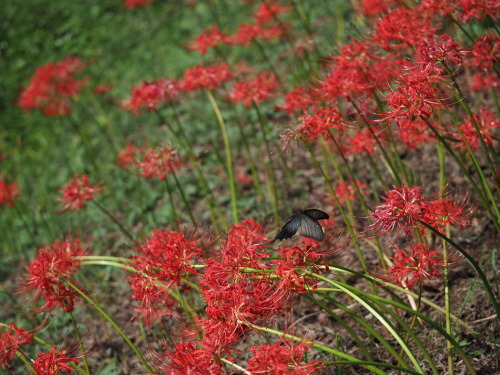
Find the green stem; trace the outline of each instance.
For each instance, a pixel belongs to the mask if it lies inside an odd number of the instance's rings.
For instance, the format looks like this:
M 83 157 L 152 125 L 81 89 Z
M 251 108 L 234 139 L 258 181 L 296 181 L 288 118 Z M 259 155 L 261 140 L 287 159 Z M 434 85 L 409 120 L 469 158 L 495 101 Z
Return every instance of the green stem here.
M 230 190 L 232 206 L 232 214 L 234 223 L 239 223 L 238 214 L 238 208 L 236 192 L 236 187 L 232 160 L 230 144 L 228 136 L 226 127 L 221 113 L 219 109 L 211 91 L 205 89 L 205 92 L 209 100 L 216 115 L 222 133 L 224 144 L 226 157 L 227 169 L 228 177 L 230 185 Z
M 84 360 L 84 364 L 86 369 L 86 374 L 90 375 L 90 368 L 88 363 L 87 356 L 85 350 L 83 346 L 83 342 L 77 325 L 72 312 L 68 312 L 77 337 L 79 344 L 80 349 L 82 353 L 82 356 Z
M 129 240 L 133 242 L 134 240 L 133 236 L 130 233 L 115 217 L 96 200 L 95 199 L 90 201 L 94 204 L 107 216 L 118 226 L 120 230 Z
M 174 171 L 172 171 L 172 174 L 174 178 L 177 187 L 180 193 L 182 199 L 187 211 L 193 226 L 197 226 L 196 220 L 195 220 L 191 209 L 184 192 Z
M 100 307 L 98 303 L 91 299 L 88 295 L 83 292 L 76 286 L 66 279 L 66 283 L 73 289 L 83 298 L 105 319 L 113 326 L 118 333 L 125 341 L 128 345 L 136 354 L 141 362 L 144 366 L 147 371 L 153 372 L 153 370 L 149 364 L 141 353 L 124 332 L 108 314 Z
M 171 210 L 171 212 L 174 222 L 175 229 L 178 233 L 180 231 L 178 218 L 174 203 L 172 189 L 169 182 L 168 181 L 168 176 L 166 176 L 165 181 L 164 179 L 167 192 L 169 198 L 169 202 Z

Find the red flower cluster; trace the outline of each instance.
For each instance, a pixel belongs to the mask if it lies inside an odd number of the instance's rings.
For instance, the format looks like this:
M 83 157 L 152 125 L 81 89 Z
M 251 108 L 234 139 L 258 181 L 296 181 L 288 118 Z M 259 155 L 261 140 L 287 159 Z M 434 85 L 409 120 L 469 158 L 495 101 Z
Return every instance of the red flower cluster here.
M 5 330 L 0 336 L 0 367 L 7 369 L 14 359 L 16 352 L 20 350 L 22 346 L 27 344 L 31 344 L 34 336 L 32 332 L 23 329 L 18 327 L 14 323 L 10 323 L 5 327 L 0 328 L 0 329 Z
M 421 243 L 417 243 L 409 249 L 398 249 L 393 259 L 394 264 L 386 271 L 387 275 L 374 275 L 386 279 L 391 282 L 411 290 L 417 285 L 421 285 L 425 279 L 434 278 L 438 277 L 441 273 L 438 267 L 451 264 L 443 261 L 438 253 L 429 249 L 427 245 Z
M 64 371 L 69 374 L 75 369 L 68 364 L 72 362 L 75 364 L 73 365 L 78 365 L 77 357 L 69 357 L 66 350 L 57 350 L 57 346 L 53 346 L 49 353 L 40 353 L 32 365 L 37 375 L 57 375 Z
M 181 89 L 180 85 L 176 80 L 170 79 L 161 79 L 154 82 L 144 82 L 138 87 L 133 89 L 131 98 L 123 103 L 123 107 L 127 110 L 129 110 L 136 114 L 142 114 L 141 109 L 143 107 L 149 110 L 155 111 L 157 104 L 174 100 L 179 94 Z
M 246 370 L 253 374 L 267 374 L 271 375 L 294 374 L 310 375 L 318 372 L 318 366 L 322 365 L 322 362 L 316 361 L 301 365 L 305 354 L 310 347 L 303 341 L 296 346 L 294 342 L 290 342 L 280 339 L 276 344 L 264 344 L 260 346 L 255 346 L 251 348 L 255 356 L 248 360 L 248 366 Z
M 181 233 L 163 230 L 155 230 L 145 244 L 137 249 L 140 255 L 133 255 L 130 266 L 137 270 L 137 273 L 128 276 L 127 280 L 134 292 L 131 298 L 141 300 L 141 305 L 136 311 L 143 316 L 145 323 L 149 325 L 162 316 L 169 315 L 173 304 L 168 297 L 172 288 L 181 285 L 182 280 L 199 272 L 189 264 L 202 256 L 202 250 L 194 239 L 188 239 Z
M 353 183 L 348 181 L 338 182 L 335 188 L 335 191 L 340 203 L 343 204 L 348 200 L 352 200 L 353 201 L 357 200 L 357 195 L 355 187 Z M 363 195 L 363 190 L 367 184 L 360 181 L 361 180 L 356 180 L 358 186 Z
M 492 133 L 493 129 L 500 128 L 500 121 L 497 120 L 495 114 L 492 113 L 485 107 L 481 109 L 480 115 L 473 114 L 473 120 L 471 117 L 467 117 L 462 125 L 460 125 L 460 129 L 468 144 L 472 150 L 477 150 L 480 142 L 478 132 L 477 132 L 473 122 L 475 122 L 486 145 L 493 145 L 493 135 Z M 467 148 L 464 142 L 461 140 L 461 142 L 457 143 L 456 147 L 461 150 L 465 150 Z M 460 134 L 452 133 L 453 136 L 460 139 Z
M 129 9 L 133 9 L 139 7 L 144 7 L 156 1 L 157 0 L 122 0 L 123 4 Z
M 397 187 L 387 192 L 383 203 L 376 207 L 370 217 L 374 223 L 369 227 L 376 230 L 378 234 L 389 233 L 398 228 L 403 230 L 407 236 L 415 229 L 419 229 L 423 234 L 427 229 L 419 222 L 423 222 L 441 232 L 446 224 L 457 226 L 462 229 L 470 225 L 470 221 L 466 218 L 472 213 L 465 208 L 465 202 L 458 204 L 450 199 L 436 199 L 428 198 L 422 195 L 420 187 L 416 187 L 410 188 L 403 184 L 401 187 Z
M 305 111 L 316 101 L 314 100 L 312 90 L 303 87 L 299 87 L 287 93 L 284 100 L 286 102 L 282 105 L 278 106 L 278 110 L 285 111 L 290 115 Z
M 179 169 L 186 166 L 186 165 L 181 159 L 176 149 L 166 146 L 162 146 L 157 148 L 145 150 L 144 154 L 141 159 L 136 160 L 134 165 L 142 176 L 149 179 L 154 178 L 165 180 L 169 174 L 174 172 Z
M 274 92 L 278 87 L 275 75 L 269 71 L 265 71 L 260 74 L 252 81 L 241 81 L 237 82 L 234 88 L 230 93 L 230 97 L 233 102 L 243 102 L 243 105 L 248 108 L 252 106 L 252 104 L 257 104 L 264 100 L 266 100 L 276 95 Z
M 67 312 L 73 311 L 75 302 L 79 295 L 72 287 L 67 285 L 68 281 L 75 285 L 71 275 L 80 268 L 80 257 L 85 255 L 86 250 L 79 245 L 80 240 L 67 241 L 55 240 L 53 245 L 49 245 L 42 249 L 37 249 L 38 255 L 27 268 L 28 274 L 24 280 L 24 285 L 21 287 L 20 292 L 29 292 L 33 291 L 36 299 L 44 298 L 45 302 L 42 306 L 36 309 L 36 311 L 52 311 L 57 307 L 61 307 Z
M 63 212 L 69 210 L 80 210 L 86 206 L 87 202 L 93 199 L 98 194 L 106 188 L 98 186 L 103 182 L 93 185 L 91 185 L 87 174 L 80 176 L 79 174 L 75 174 L 73 179 L 70 179 L 68 183 L 59 190 L 62 194 L 62 197 L 57 199 L 59 202 L 63 203 L 63 208 L 58 212 Z
M 200 35 L 196 37 L 195 41 L 190 44 L 189 48 L 193 50 L 199 51 L 202 55 L 206 55 L 209 47 L 216 47 L 220 44 L 224 44 L 226 41 L 226 36 L 221 32 L 217 26 L 212 26 L 211 28 L 203 30 Z
M 21 192 L 22 191 L 17 188 L 17 183 L 8 184 L 4 179 L 4 178 L 0 176 L 0 206 L 5 205 L 11 207 L 13 206 L 15 201 L 19 199 L 15 197 L 21 193 Z
M 80 91 L 86 85 L 87 79 L 75 80 L 74 75 L 82 72 L 88 63 L 82 62 L 78 57 L 69 57 L 59 63 L 49 63 L 38 68 L 30 81 L 30 85 L 22 92 L 18 103 L 24 110 L 29 111 L 34 108 L 41 109 L 46 116 L 63 116 L 71 113 L 71 107 L 68 100 L 77 96 Z
M 200 65 L 187 69 L 184 74 L 184 79 L 181 86 L 187 91 L 193 91 L 203 89 L 213 90 L 220 86 L 222 83 L 232 79 L 232 74 L 227 63 L 216 63 L 216 64 L 205 66 Z

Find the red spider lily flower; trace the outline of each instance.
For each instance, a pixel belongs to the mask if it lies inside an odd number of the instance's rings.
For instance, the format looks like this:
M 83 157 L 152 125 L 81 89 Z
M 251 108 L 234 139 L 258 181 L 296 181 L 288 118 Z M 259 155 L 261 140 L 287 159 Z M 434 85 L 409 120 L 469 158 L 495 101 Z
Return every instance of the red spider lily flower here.
M 222 362 L 216 360 L 215 354 L 191 342 L 179 342 L 181 343 L 176 343 L 175 348 L 170 349 L 168 346 L 167 352 L 161 356 L 168 358 L 167 363 L 155 366 L 159 374 L 180 375 L 193 374 L 220 375 L 224 374 L 222 367 Z M 165 361 L 162 357 L 162 362 L 166 362 Z
M 262 40 L 267 41 L 274 39 L 279 39 L 283 38 L 288 28 L 288 24 L 282 23 L 277 26 L 268 26 L 264 27 L 259 24 L 253 24 L 243 23 L 239 25 L 239 26 L 235 34 L 226 36 L 226 43 L 232 45 L 248 46 L 254 41 L 258 39 Z
M 359 4 L 356 8 L 365 16 L 371 18 L 375 18 L 375 17 L 387 12 L 393 0 L 361 0 Z
M 22 346 L 27 344 L 31 344 L 34 336 L 33 332 L 25 330 L 16 326 L 17 325 L 13 323 L 9 323 L 6 327 L 1 327 L 0 330 L 5 331 L 0 336 L 0 367 L 8 368 L 13 361 L 15 357 L 16 352 L 20 350 Z
M 365 129 L 355 131 L 355 135 L 350 139 L 348 144 L 343 146 L 343 151 L 346 155 L 351 154 L 358 155 L 366 152 L 367 154 L 372 155 L 374 154 L 377 144 L 377 140 L 373 134 L 374 132 L 380 142 L 383 142 L 384 138 L 384 134 L 379 132 L 378 130 L 371 130 L 367 128 L 363 128 Z
M 303 112 L 307 110 L 315 101 L 313 94 L 311 89 L 306 88 L 302 87 L 299 87 L 287 93 L 284 100 L 285 102 L 284 104 L 277 107 L 280 111 L 286 111 L 290 115 L 295 114 L 298 112 Z
M 281 15 L 287 12 L 290 8 L 279 3 L 279 1 L 266 1 L 261 4 L 255 12 L 253 16 L 254 20 L 255 20 L 256 24 L 264 24 L 268 23 L 272 21 L 279 21 Z
M 459 10 L 460 18 L 465 22 L 470 22 L 473 18 L 482 19 L 488 16 L 492 17 L 492 19 L 496 19 L 498 15 L 498 2 L 495 0 L 457 0 L 456 4 Z
M 56 375 L 64 371 L 71 374 L 74 368 L 68 364 L 72 362 L 76 367 L 78 364 L 78 357 L 69 357 L 66 350 L 57 350 L 57 346 L 53 346 L 49 353 L 40 353 L 37 357 L 32 365 L 34 370 L 37 375 Z
M 353 201 L 357 200 L 357 193 L 354 185 L 349 181 L 344 181 L 336 184 L 335 191 L 337 196 L 340 203 L 343 204 L 348 200 L 352 200 Z M 367 184 L 360 181 L 361 180 L 356 180 L 356 182 L 363 195 L 363 190 Z
M 183 76 L 184 79 L 181 86 L 187 91 L 193 91 L 201 89 L 207 89 L 212 90 L 218 88 L 222 83 L 232 79 L 232 74 L 227 63 L 218 63 L 208 66 L 203 66 L 201 65 L 195 66 L 186 70 Z
M 493 137 L 492 130 L 500 127 L 500 121 L 496 121 L 496 116 L 488 110 L 489 109 L 485 107 L 481 109 L 480 115 L 472 114 L 485 143 L 488 145 L 493 145 Z M 471 118 L 468 116 L 460 127 L 460 129 L 473 151 L 477 150 L 479 143 L 479 135 L 475 128 Z M 463 142 L 459 142 L 455 146 L 461 150 L 466 150 L 467 148 Z M 460 140 L 460 135 L 455 133 L 451 134 Z
M 320 361 L 315 361 L 303 364 L 304 356 L 310 346 L 304 342 L 297 344 L 281 338 L 276 344 L 264 344 L 260 346 L 253 346 L 252 349 L 254 356 L 248 360 L 248 366 L 246 370 L 253 374 L 267 374 L 271 375 L 294 374 L 310 375 L 318 372 L 320 367 L 323 363 Z
M 480 37 L 478 41 L 474 44 L 471 50 L 471 56 L 467 64 L 471 66 L 482 70 L 491 72 L 496 61 L 500 60 L 500 37 L 493 35 L 485 35 Z
M 225 42 L 226 36 L 221 32 L 217 26 L 212 26 L 211 28 L 203 30 L 200 35 L 197 36 L 194 42 L 193 42 L 187 47 L 192 50 L 199 51 L 201 55 L 206 55 L 207 51 L 209 47 L 216 47 Z
M 256 77 L 253 81 L 247 82 L 241 81 L 236 83 L 235 87 L 229 94 L 232 102 L 243 102 L 243 105 L 247 108 L 251 107 L 252 104 L 257 104 L 264 100 L 266 100 L 276 95 L 274 92 L 278 87 L 275 75 L 269 71 L 264 71 Z
M 93 90 L 96 95 L 103 95 L 107 94 L 112 90 L 114 86 L 113 83 L 108 83 L 106 84 L 100 84 Z
M 80 295 L 74 289 L 66 284 L 66 279 L 73 284 L 72 276 L 80 267 L 80 258 L 85 254 L 86 250 L 78 245 L 80 240 L 65 241 L 55 240 L 53 244 L 37 250 L 38 256 L 26 268 L 28 272 L 20 289 L 21 293 L 34 291 L 36 300 L 41 298 L 45 299 L 45 303 L 35 311 L 52 311 L 57 307 L 61 307 L 67 312 L 73 311 L 75 302 Z
M 386 271 L 387 275 L 374 275 L 374 276 L 386 279 L 391 282 L 410 290 L 417 285 L 422 285 L 425 279 L 437 278 L 441 273 L 438 267 L 452 264 L 443 261 L 438 253 L 429 249 L 428 246 L 422 243 L 417 243 L 409 249 L 398 249 L 393 259 L 393 265 Z
M 128 142 L 125 149 L 120 150 L 118 157 L 117 155 L 116 163 L 120 168 L 125 169 L 137 161 L 136 157 L 141 153 L 141 150 L 136 147 L 132 144 Z
M 122 2 L 128 9 L 132 9 L 140 7 L 144 7 L 156 1 L 157 0 L 122 0 Z
M 17 195 L 21 194 L 21 190 L 17 188 L 18 184 L 16 183 L 12 183 L 10 184 L 6 182 L 2 176 L 0 176 L 0 206 L 5 205 L 11 207 L 13 206 L 16 200 L 18 200 Z
M 316 139 L 321 136 L 329 138 L 330 134 L 329 131 L 332 129 L 342 130 L 345 125 L 343 118 L 338 109 L 334 107 L 313 107 L 314 114 L 306 114 L 299 118 L 300 125 L 297 130 L 301 135 L 305 137 L 305 140 L 311 140 Z
M 423 15 L 425 19 L 430 20 L 437 16 L 442 15 L 449 15 L 454 14 L 456 9 L 456 5 L 452 2 L 448 0 L 423 0 L 417 8 L 419 12 Z
M 460 66 L 463 62 L 464 57 L 469 53 L 466 50 L 461 48 L 459 43 L 455 41 L 448 35 L 440 35 L 441 42 L 434 41 L 438 38 L 424 42 L 420 45 L 415 52 L 420 69 L 423 74 L 435 73 L 436 74 L 442 74 L 443 70 L 439 64 L 447 63 L 451 63 L 456 66 Z
M 87 79 L 75 80 L 74 75 L 82 72 L 87 64 L 83 62 L 77 57 L 69 57 L 59 63 L 49 63 L 38 68 L 30 81 L 30 84 L 21 94 L 18 105 L 28 111 L 34 108 L 41 109 L 46 116 L 63 116 L 71 113 L 71 107 L 67 99 L 76 97 L 81 90 L 86 85 Z
M 406 50 L 413 47 L 414 48 L 420 44 L 422 40 L 426 40 L 436 33 L 436 29 L 432 27 L 419 11 L 418 8 L 410 9 L 400 7 L 392 10 L 377 22 L 376 30 L 371 40 L 387 51 L 395 50 Z
M 140 300 L 141 304 L 137 311 L 143 316 L 145 323 L 149 325 L 162 316 L 170 315 L 173 307 L 172 301 L 168 298 L 171 288 L 175 286 L 180 286 L 183 278 L 198 274 L 197 270 L 190 264 L 202 256 L 202 249 L 197 245 L 197 241 L 191 238 L 186 238 L 183 233 L 163 230 L 155 230 L 144 245 L 138 248 L 139 255 L 133 255 L 130 266 L 139 272 L 128 276 L 127 280 L 134 292 L 131 298 Z
M 155 111 L 158 103 L 174 100 L 180 93 L 180 84 L 176 81 L 172 79 L 161 79 L 153 82 L 143 82 L 139 87 L 132 89 L 132 97 L 127 101 L 123 102 L 123 107 L 127 110 L 129 110 L 135 114 L 142 115 L 141 108 L 147 108 L 148 110 Z
M 500 79 L 497 78 L 496 75 L 489 73 L 485 74 L 478 72 L 473 75 L 472 80 L 468 85 L 470 89 L 476 92 L 480 92 L 487 93 L 493 88 L 495 89 L 500 88 Z
M 455 225 L 463 228 L 470 224 L 466 217 L 472 213 L 470 210 L 465 209 L 465 202 L 457 204 L 450 200 L 439 200 L 428 198 L 421 194 L 422 187 L 415 187 L 409 188 L 404 183 L 401 187 L 397 187 L 387 192 L 383 203 L 377 206 L 370 216 L 374 223 L 368 227 L 375 229 L 378 234 L 387 233 L 399 228 L 403 230 L 406 235 L 409 235 L 413 229 L 418 229 L 424 234 L 426 229 L 422 226 L 421 221 L 431 226 L 437 230 L 442 231 L 445 224 Z
M 138 169 L 140 174 L 145 178 L 151 179 L 155 177 L 162 180 L 166 179 L 170 173 L 172 173 L 181 168 L 186 166 L 186 162 L 182 161 L 176 149 L 168 146 L 161 146 L 157 148 L 146 150 L 143 156 L 140 160 L 137 160 L 134 166 Z
M 81 175 L 75 174 L 73 179 L 70 179 L 68 183 L 59 190 L 62 194 L 62 197 L 56 200 L 63 203 L 63 208 L 57 212 L 63 212 L 69 210 L 78 211 L 85 207 L 88 201 L 92 200 L 98 194 L 103 191 L 106 187 L 100 187 L 101 182 L 91 186 L 88 174 Z
M 431 132 L 429 128 L 420 118 L 417 118 L 412 121 L 408 119 L 399 121 L 398 125 L 397 134 L 409 149 L 417 150 L 420 146 L 434 141 L 435 135 Z

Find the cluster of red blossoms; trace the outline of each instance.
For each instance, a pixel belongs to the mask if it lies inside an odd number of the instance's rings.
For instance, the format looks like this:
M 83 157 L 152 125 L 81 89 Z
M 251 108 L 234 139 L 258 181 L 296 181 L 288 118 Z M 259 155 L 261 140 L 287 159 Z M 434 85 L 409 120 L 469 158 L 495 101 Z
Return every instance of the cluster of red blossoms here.
M 78 211 L 85 207 L 88 201 L 91 201 L 98 194 L 106 188 L 99 186 L 101 182 L 91 186 L 89 176 L 86 174 L 83 175 L 75 174 L 73 179 L 70 179 L 66 185 L 59 190 L 63 194 L 57 200 L 63 204 L 62 209 L 58 212 L 63 212 L 69 210 Z
M 175 148 L 167 146 L 160 146 L 156 148 L 145 148 L 147 147 L 137 148 L 131 144 L 127 144 L 126 148 L 120 151 L 116 163 L 123 169 L 129 169 L 143 177 L 149 179 L 157 178 L 163 180 L 167 179 L 168 175 L 175 172 L 180 169 L 187 166 L 186 162 L 182 159 Z
M 21 94 L 18 105 L 28 111 L 32 109 L 41 109 L 46 116 L 63 116 L 71 113 L 71 106 L 69 100 L 77 96 L 81 90 L 87 83 L 87 79 L 76 80 L 75 75 L 81 73 L 88 64 L 83 62 L 77 57 L 69 57 L 58 63 L 49 63 L 38 68 L 30 81 L 30 84 Z
M 21 348 L 23 346 L 27 344 L 31 344 L 33 339 L 33 333 L 18 327 L 14 323 L 10 323 L 10 324 L 6 326 L 1 328 L 4 332 L 0 334 L 0 367 L 3 367 L 7 369 L 14 359 L 16 354 Z
M 409 187 L 403 185 L 387 192 L 383 203 L 376 207 L 370 217 L 374 223 L 368 228 L 375 231 L 377 236 L 398 230 L 402 230 L 408 238 L 413 239 L 413 231 L 418 230 L 423 236 L 428 229 L 422 224 L 424 223 L 438 231 L 443 232 L 446 225 L 454 226 L 462 229 L 470 225 L 468 217 L 472 212 L 466 208 L 465 202 L 459 204 L 450 199 L 439 199 L 429 198 L 422 195 L 420 187 Z M 422 243 L 414 243 L 410 250 L 398 249 L 393 259 L 394 265 L 387 270 L 387 276 L 376 275 L 388 279 L 392 282 L 410 289 L 420 284 L 427 278 L 433 278 L 441 275 L 438 266 L 450 265 L 449 259 L 443 259 L 437 252 L 432 250 L 426 245 Z
M 128 101 L 124 101 L 122 105 L 124 109 L 129 110 L 136 114 L 142 114 L 141 109 L 142 108 L 153 111 L 157 111 L 157 104 L 166 103 L 177 98 L 181 89 L 180 85 L 175 79 L 160 79 L 152 82 L 144 82 L 138 87 L 132 89 L 132 96 Z
M 17 187 L 17 183 L 12 183 L 10 184 L 6 182 L 4 178 L 0 176 L 0 206 L 5 205 L 9 207 L 12 207 L 17 199 L 16 196 L 22 192 Z
M 235 33 L 231 35 L 226 35 L 215 26 L 205 30 L 189 45 L 190 49 L 198 51 L 204 56 L 210 47 L 217 47 L 220 45 L 230 45 L 249 46 L 251 42 L 258 40 L 268 41 L 274 39 L 280 39 L 285 36 L 289 26 L 280 20 L 281 15 L 287 11 L 288 7 L 281 5 L 279 1 L 271 0 L 265 0 L 254 13 L 252 23 L 241 23 Z

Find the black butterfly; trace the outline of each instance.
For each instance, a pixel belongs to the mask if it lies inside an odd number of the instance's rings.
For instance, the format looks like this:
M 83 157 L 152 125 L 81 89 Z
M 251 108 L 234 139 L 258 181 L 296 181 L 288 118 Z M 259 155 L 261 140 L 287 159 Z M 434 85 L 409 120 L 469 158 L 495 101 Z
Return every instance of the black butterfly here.
M 304 237 L 312 238 L 317 241 L 322 241 L 324 238 L 323 230 L 317 220 L 324 220 L 329 218 L 329 214 L 317 209 L 309 209 L 307 210 L 303 210 L 287 218 L 286 223 L 277 234 L 271 243 L 271 244 L 278 240 L 282 240 L 290 238 L 296 234 L 300 227 L 301 233 Z

